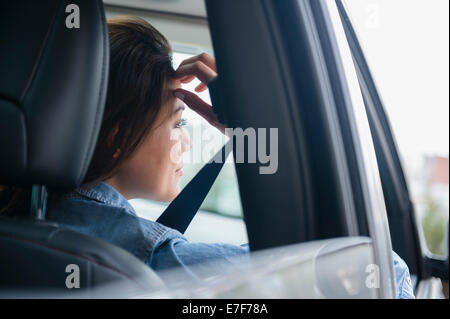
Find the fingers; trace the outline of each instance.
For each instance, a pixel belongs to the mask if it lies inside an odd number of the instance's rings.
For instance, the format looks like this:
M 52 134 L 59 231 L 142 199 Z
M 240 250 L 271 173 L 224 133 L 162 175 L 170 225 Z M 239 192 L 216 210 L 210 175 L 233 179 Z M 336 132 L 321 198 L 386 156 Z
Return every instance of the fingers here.
M 213 122 L 217 120 L 211 106 L 195 94 L 189 91 L 182 89 L 176 89 L 173 94 L 180 99 L 190 108 L 196 112 L 204 118 L 209 122 Z
M 175 77 L 179 79 L 181 83 L 185 84 L 191 82 L 194 78 L 198 78 L 202 82 L 195 87 L 195 92 L 204 92 L 207 88 L 207 83 L 212 79 L 217 76 L 217 69 L 214 57 L 204 53 L 198 55 L 182 61 L 182 62 L 176 71 Z M 219 129 L 224 133 L 225 127 L 220 124 L 210 105 L 206 103 L 194 93 L 181 89 L 174 90 L 175 95 L 184 101 L 186 105 L 192 109 L 208 121 L 212 125 Z
M 186 76 L 181 78 L 180 81 L 180 82 L 185 84 L 191 82 L 194 78 L 195 80 L 195 76 L 191 75 L 192 76 Z
M 189 78 L 189 76 L 194 76 L 198 78 L 202 82 L 206 84 L 208 81 L 217 76 L 217 73 L 207 65 L 200 61 L 196 61 L 188 64 L 181 65 L 177 70 L 175 76 L 176 78 L 180 78 L 185 80 Z
M 201 92 L 205 91 L 208 88 L 206 84 L 202 83 L 200 83 L 200 84 L 196 86 L 195 91 L 200 93 Z
M 198 78 L 202 82 L 205 84 L 211 79 L 217 76 L 217 70 L 215 61 L 214 57 L 211 56 L 205 53 L 203 53 L 196 56 L 190 58 L 183 61 L 182 62 L 176 71 L 175 76 L 177 78 L 183 83 L 187 83 L 191 82 L 194 78 Z M 196 91 L 199 92 L 206 90 L 206 85 L 199 85 L 196 87 Z
M 202 53 L 198 55 L 197 55 L 182 61 L 183 62 L 179 65 L 181 66 L 186 64 L 190 64 L 196 62 L 196 61 L 200 61 L 206 65 L 210 68 L 217 73 L 216 63 L 215 62 L 215 58 L 210 55 L 206 53 Z
M 201 116 L 212 125 L 219 129 L 223 134 L 225 131 L 225 126 L 219 123 L 216 115 L 213 111 L 211 105 L 205 102 L 199 97 L 195 93 L 182 89 L 174 89 L 174 95 L 183 101 L 186 105 L 197 113 Z

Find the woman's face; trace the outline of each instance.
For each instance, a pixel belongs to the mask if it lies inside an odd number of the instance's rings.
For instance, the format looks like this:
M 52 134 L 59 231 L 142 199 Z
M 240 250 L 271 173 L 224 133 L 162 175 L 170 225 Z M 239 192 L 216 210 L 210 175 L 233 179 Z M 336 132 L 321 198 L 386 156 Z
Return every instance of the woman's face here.
M 156 120 L 155 125 L 131 157 L 121 166 L 116 175 L 106 182 L 112 185 L 128 199 L 135 198 L 146 198 L 159 201 L 171 201 L 180 193 L 179 180 L 183 173 L 182 169 L 183 165 L 182 157 L 183 153 L 189 151 L 192 145 L 188 134 L 182 127 L 185 121 L 182 118 L 182 113 L 185 107 L 183 102 L 172 95 L 163 106 L 162 110 Z M 171 90 L 181 85 L 172 83 Z

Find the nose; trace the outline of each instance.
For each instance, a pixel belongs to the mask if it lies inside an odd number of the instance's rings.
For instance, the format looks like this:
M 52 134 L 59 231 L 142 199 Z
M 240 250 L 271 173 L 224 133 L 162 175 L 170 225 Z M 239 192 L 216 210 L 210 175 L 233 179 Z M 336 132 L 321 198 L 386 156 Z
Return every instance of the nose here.
M 188 151 L 192 149 L 192 143 L 189 135 L 187 131 L 183 129 L 182 132 L 182 151 L 183 153 Z

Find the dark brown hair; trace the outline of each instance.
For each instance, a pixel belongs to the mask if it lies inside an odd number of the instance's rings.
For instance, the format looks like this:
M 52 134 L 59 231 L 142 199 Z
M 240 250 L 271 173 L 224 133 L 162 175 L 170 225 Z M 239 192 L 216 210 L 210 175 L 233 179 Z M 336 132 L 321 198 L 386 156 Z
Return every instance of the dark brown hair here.
M 165 101 L 169 96 L 168 84 L 175 72 L 172 66 L 171 53 L 171 46 L 165 37 L 149 23 L 142 18 L 127 16 L 121 16 L 108 20 L 108 25 L 110 45 L 110 64 L 107 97 L 101 128 L 94 153 L 83 184 L 99 182 L 112 176 L 122 163 L 130 157 L 153 127 Z M 0 186 L 0 210 L 7 215 L 15 215 L 10 212 L 24 208 L 28 210 L 30 201 L 30 191 L 26 189 Z M 56 192 L 49 192 L 48 210 L 52 209 L 57 199 Z M 119 149 L 118 156 L 112 157 Z

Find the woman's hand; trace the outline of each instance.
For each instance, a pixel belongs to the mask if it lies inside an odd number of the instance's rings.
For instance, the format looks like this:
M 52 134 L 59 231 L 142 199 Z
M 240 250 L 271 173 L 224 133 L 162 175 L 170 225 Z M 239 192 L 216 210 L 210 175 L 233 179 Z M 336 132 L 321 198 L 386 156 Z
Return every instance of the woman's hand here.
M 195 89 L 196 92 L 201 92 L 207 89 L 207 82 L 217 76 L 217 72 L 215 60 L 213 57 L 205 53 L 203 53 L 185 60 L 182 62 L 176 71 L 176 78 L 180 80 L 181 83 L 188 83 L 197 78 L 202 82 Z M 212 125 L 217 128 L 223 133 L 225 133 L 225 126 L 219 123 L 216 115 L 213 111 L 211 106 L 195 94 L 181 88 L 174 90 L 174 95 L 184 101 L 185 104 L 200 115 Z

